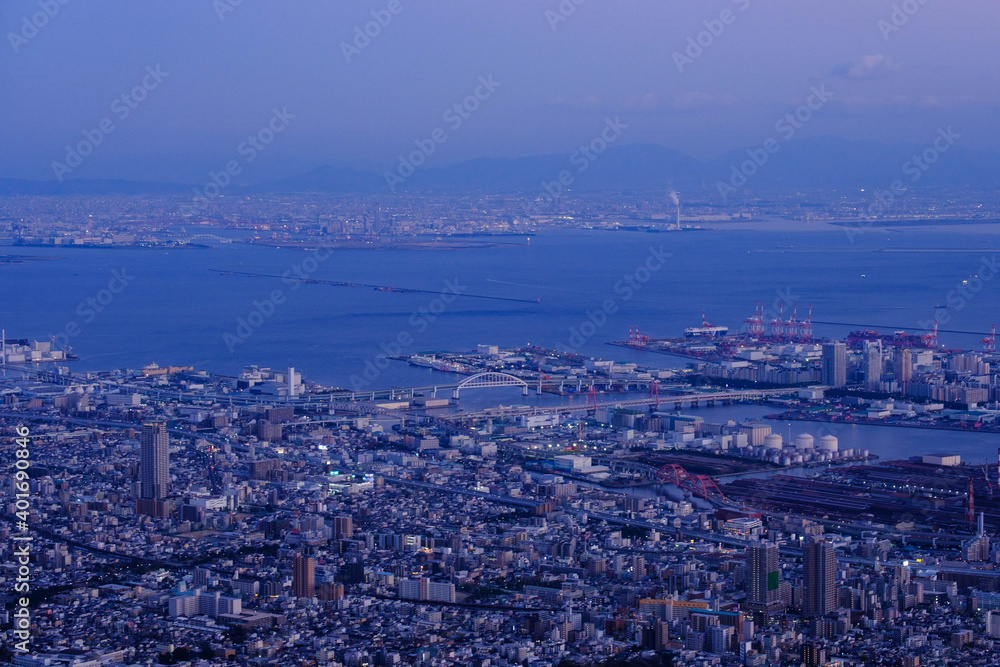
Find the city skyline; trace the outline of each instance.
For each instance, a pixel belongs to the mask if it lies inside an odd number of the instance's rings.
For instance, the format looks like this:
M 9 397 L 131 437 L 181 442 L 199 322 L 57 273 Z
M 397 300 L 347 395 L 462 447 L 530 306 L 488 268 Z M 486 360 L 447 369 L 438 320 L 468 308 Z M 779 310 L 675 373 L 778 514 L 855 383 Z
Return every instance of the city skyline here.
M 166 501 L 170 491 L 169 437 L 166 421 L 143 422 L 140 435 L 140 445 L 139 482 L 140 492 L 136 506 L 137 512 L 154 516 L 165 516 L 169 511 L 169 506 Z
M 475 158 L 571 152 L 598 134 L 606 118 L 620 117 L 629 126 L 623 142 L 667 146 L 703 160 L 757 145 L 821 85 L 832 92 L 829 102 L 793 135 L 925 145 L 940 127 L 954 126 L 968 145 L 1000 151 L 990 122 L 999 101 L 992 85 L 997 57 L 983 31 L 997 8 L 984 1 L 949 7 L 914 2 L 909 13 L 892 3 L 847 2 L 824 8 L 772 8 L 741 0 L 702 7 L 640 3 L 625 13 L 597 4 L 515 2 L 498 9 L 393 3 L 341 9 L 318 3 L 298 3 L 294 9 L 213 4 L 112 3 L 101 7 L 62 5 L 39 28 L 31 23 L 39 5 L 26 1 L 5 4 L 0 13 L 8 43 L 1 62 L 7 92 L 4 116 L 23 118 L 0 135 L 0 177 L 53 179 L 52 163 L 65 160 L 65 148 L 97 130 L 107 138 L 70 176 L 193 183 L 237 158 L 240 144 L 266 126 L 275 107 L 295 116 L 287 127 L 240 176 L 253 182 L 286 176 L 324 165 L 386 170 L 439 127 L 448 136 L 426 160 L 433 167 Z M 476 94 L 479 78 L 492 76 L 499 86 L 471 112 L 447 112 Z M 266 26 L 270 42 L 291 48 L 260 52 L 255 27 Z M 419 75 L 430 66 L 439 70 L 429 81 Z M 108 59 L 104 46 L 129 57 Z M 52 83 L 47 88 L 28 85 L 40 77 Z M 103 46 L 88 40 L 91 34 L 105 34 Z M 445 36 L 429 48 L 426 35 Z
M 126 667 L 139 665 L 337 667 L 994 667 L 1000 655 L 1000 290 L 1000 165 L 998 4 L 888 0 L 811 3 L 518 0 L 489 4 L 405 1 L 257 3 L 242 0 L 8 0 L 0 11 L 0 286 L 0 452 L 7 456 L 0 541 L 9 547 L 0 584 L 0 664 L 22 667 Z

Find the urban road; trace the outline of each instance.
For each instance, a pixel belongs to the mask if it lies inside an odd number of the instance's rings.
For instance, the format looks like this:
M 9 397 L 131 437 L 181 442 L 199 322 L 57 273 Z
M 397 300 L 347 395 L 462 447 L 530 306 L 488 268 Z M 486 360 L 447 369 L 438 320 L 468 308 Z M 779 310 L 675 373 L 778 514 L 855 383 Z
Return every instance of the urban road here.
M 459 384 L 444 384 L 422 387 L 399 388 L 362 392 L 335 392 L 286 398 L 269 395 L 195 393 L 170 390 L 106 379 L 95 379 L 80 375 L 11 364 L 0 364 L 1 369 L 32 376 L 42 381 L 58 384 L 74 382 L 98 382 L 119 389 L 126 389 L 159 399 L 206 401 L 244 405 L 267 403 L 305 407 L 338 407 L 346 403 L 373 403 L 384 396 L 385 400 L 393 401 L 420 393 L 430 393 L 457 388 Z M 502 413 L 507 415 L 579 412 L 594 408 L 637 407 L 662 404 L 673 405 L 759 400 L 775 396 L 792 395 L 798 393 L 797 387 L 760 390 L 734 390 L 711 392 L 701 392 L 603 401 L 587 405 L 563 405 L 484 410 L 480 413 L 459 413 L 462 417 L 491 416 Z M 597 383 L 603 386 L 610 386 L 619 383 L 639 386 L 643 382 L 590 379 L 589 384 Z M 561 378 L 551 378 L 544 381 L 545 385 L 558 385 Z

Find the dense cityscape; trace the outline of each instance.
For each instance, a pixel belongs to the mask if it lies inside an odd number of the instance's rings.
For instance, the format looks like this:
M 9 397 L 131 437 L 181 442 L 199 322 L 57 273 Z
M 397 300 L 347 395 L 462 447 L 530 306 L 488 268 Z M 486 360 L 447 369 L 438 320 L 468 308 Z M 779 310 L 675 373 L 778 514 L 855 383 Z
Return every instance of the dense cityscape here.
M 435 387 L 353 392 L 309 383 L 297 370 L 250 367 L 234 378 L 191 367 L 149 367 L 134 371 L 72 373 L 50 343 L 7 339 L 4 350 L 4 451 L 27 462 L 10 481 L 4 537 L 22 557 L 5 565 L 4 580 L 16 586 L 4 614 L 33 655 L 8 652 L 16 665 L 245 664 L 301 665 L 565 665 L 586 663 L 704 665 L 990 664 L 1000 638 L 999 554 L 988 537 L 1000 524 L 997 465 L 972 466 L 946 451 L 875 463 L 867 450 L 840 449 L 836 435 L 782 437 L 779 426 L 786 419 L 884 423 L 926 428 L 990 429 L 999 415 L 993 340 L 979 353 L 944 350 L 930 334 L 906 340 L 863 333 L 846 341 L 812 341 L 807 327 L 784 324 L 765 334 L 756 318 L 736 335 L 717 327 L 690 327 L 683 338 L 652 340 L 633 329 L 624 346 L 683 345 L 695 360 L 682 369 L 646 367 L 535 347 L 507 349 L 485 344 L 470 352 L 415 355 L 395 362 L 434 367 L 442 379 Z M 551 405 L 462 410 L 462 396 L 491 388 L 561 398 Z M 712 421 L 685 409 L 741 403 L 775 406 L 774 420 Z M 730 361 L 699 362 L 710 351 Z
M 888 204 L 864 190 L 813 188 L 795 192 L 780 190 L 750 193 L 726 202 L 711 190 L 697 191 L 676 202 L 664 202 L 662 190 L 611 191 L 570 191 L 555 197 L 541 190 L 506 194 L 390 194 L 225 192 L 200 207 L 191 207 L 191 196 L 183 193 L 135 197 L 122 194 L 88 195 L 23 195 L 0 198 L 0 239 L 21 247 L 106 247 L 197 244 L 218 239 L 293 247 L 387 247 L 409 243 L 416 247 L 461 247 L 482 234 L 481 242 L 525 243 L 520 237 L 547 228 L 670 231 L 732 228 L 734 224 L 770 219 L 794 221 L 809 228 L 809 224 L 835 223 L 853 237 L 887 225 L 919 227 L 934 224 L 987 224 L 1000 215 L 1000 202 L 991 191 L 922 188 L 894 198 Z
M 864 0 L 812 3 L 542 0 L 537 2 L 6 0 L 0 13 L 0 453 L 5 471 L 0 484 L 0 666 L 54 667 L 1000 667 L 1000 262 L 999 3 Z

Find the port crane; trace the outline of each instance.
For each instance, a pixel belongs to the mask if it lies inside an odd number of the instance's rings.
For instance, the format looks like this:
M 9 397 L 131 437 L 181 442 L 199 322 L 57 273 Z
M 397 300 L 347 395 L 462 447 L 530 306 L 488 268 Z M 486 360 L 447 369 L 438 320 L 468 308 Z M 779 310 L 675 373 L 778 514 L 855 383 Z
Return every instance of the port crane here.
M 789 319 L 785 322 L 784 333 L 786 338 L 790 340 L 795 340 L 798 336 L 799 323 L 797 320 L 797 303 L 793 305 L 793 311 Z
M 807 319 L 799 323 L 799 337 L 802 342 L 810 342 L 813 338 L 812 315 L 812 305 L 810 305 L 808 309 Z
M 777 318 L 770 321 L 770 329 L 771 337 L 777 340 L 781 340 L 783 338 L 784 330 L 784 321 L 782 320 L 783 308 L 784 304 L 783 303 L 779 305 L 779 310 Z
M 983 347 L 983 354 L 996 353 L 996 326 L 994 322 L 992 326 L 991 333 L 986 337 L 981 340 Z
M 744 320 L 746 327 L 746 332 L 748 336 L 758 338 L 763 337 L 765 333 L 763 311 L 763 302 L 757 302 L 755 306 L 754 314 L 750 317 Z
M 936 349 L 938 346 L 938 320 L 935 318 L 933 328 L 931 332 L 920 337 L 924 345 L 928 349 Z
M 628 345 L 636 348 L 643 348 L 647 347 L 649 340 L 649 336 L 647 335 L 641 334 L 637 325 L 634 325 L 629 327 Z

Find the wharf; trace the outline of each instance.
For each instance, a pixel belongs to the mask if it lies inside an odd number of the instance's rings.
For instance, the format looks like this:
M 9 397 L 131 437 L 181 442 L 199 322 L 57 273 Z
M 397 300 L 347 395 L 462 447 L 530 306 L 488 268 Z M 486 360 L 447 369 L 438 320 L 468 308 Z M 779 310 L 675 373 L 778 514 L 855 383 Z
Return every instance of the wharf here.
M 879 419 L 836 419 L 830 416 L 802 415 L 795 413 L 784 413 L 764 416 L 767 419 L 781 421 L 806 421 L 844 425 L 877 426 L 920 429 L 957 431 L 969 433 L 1000 433 L 1000 424 L 991 424 L 981 423 L 980 426 L 975 426 L 971 423 L 945 424 L 937 422 L 931 423 L 904 423 L 887 421 Z

